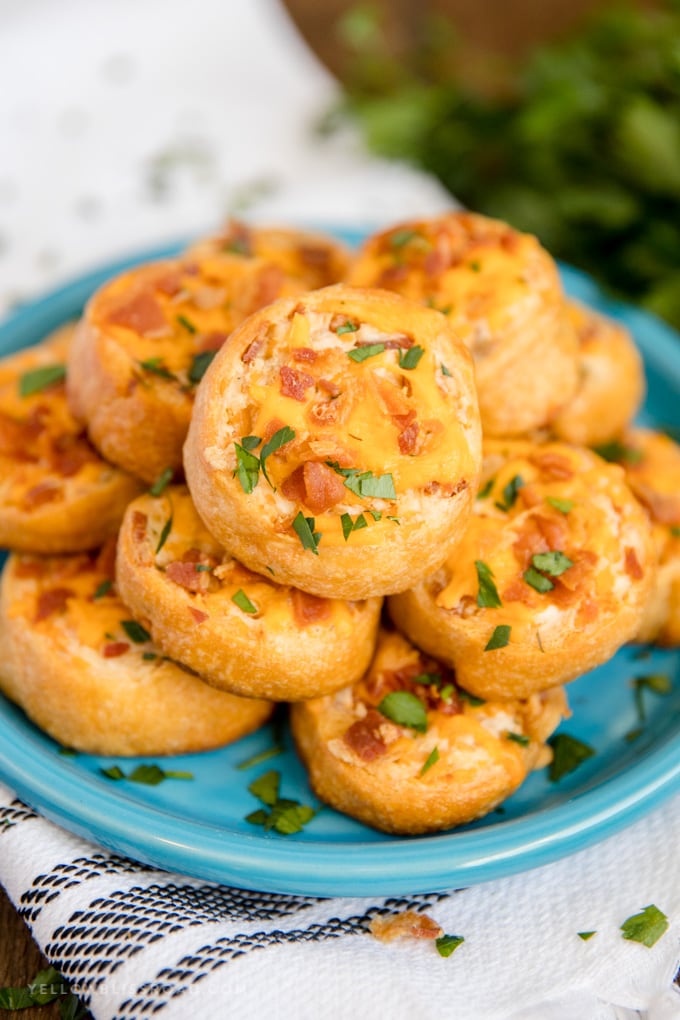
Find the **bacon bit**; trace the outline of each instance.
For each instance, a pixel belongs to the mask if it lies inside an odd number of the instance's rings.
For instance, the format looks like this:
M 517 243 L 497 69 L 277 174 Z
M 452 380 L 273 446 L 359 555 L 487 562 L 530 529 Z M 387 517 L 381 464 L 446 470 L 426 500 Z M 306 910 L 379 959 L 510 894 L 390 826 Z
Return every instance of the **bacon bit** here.
M 313 424 L 322 425 L 336 425 L 342 417 L 343 420 L 348 410 L 348 402 L 341 402 L 337 400 L 330 399 L 326 400 L 317 401 L 308 408 L 306 412 L 307 416 Z
M 574 477 L 574 469 L 571 463 L 567 457 L 561 454 L 553 452 L 546 452 L 542 453 L 538 453 L 530 457 L 531 462 L 537 467 L 544 478 L 548 480 L 567 480 Z
M 84 438 L 72 435 L 62 435 L 56 441 L 50 455 L 51 465 L 57 473 L 66 478 L 72 477 L 76 474 L 88 463 L 93 463 L 99 459 L 96 452 Z
M 592 569 L 598 558 L 596 554 L 590 550 L 581 550 L 574 553 L 570 553 L 569 557 L 572 561 L 573 565 L 569 568 L 557 579 L 553 579 L 556 584 L 560 584 L 571 591 L 578 591 L 583 590 L 584 583 L 592 571 Z
M 48 618 L 54 614 L 65 610 L 68 598 L 76 597 L 74 591 L 67 588 L 57 587 L 41 592 L 37 600 L 35 622 L 39 622 Z
M 394 264 L 385 268 L 381 274 L 377 282 L 378 287 L 382 287 L 389 288 L 402 282 L 408 277 L 408 267 L 402 264 Z
M 445 498 L 451 498 L 468 489 L 468 481 L 465 479 L 460 479 L 456 482 L 451 482 L 442 484 L 437 481 L 433 481 L 427 484 L 423 490 L 425 494 L 438 494 Z
M 258 355 L 262 349 L 266 341 L 268 333 L 268 326 L 263 326 L 257 336 L 251 342 L 241 356 L 241 361 L 246 364 L 251 363 Z
M 307 347 L 298 347 L 292 349 L 291 353 L 294 360 L 300 362 L 306 362 L 310 363 L 315 361 L 318 356 L 317 352 L 311 348 Z
M 106 316 L 107 323 L 124 327 L 144 336 L 149 336 L 168 331 L 168 325 L 161 306 L 152 294 L 148 291 L 143 291 L 111 311 Z
M 259 310 L 272 302 L 279 296 L 285 277 L 283 270 L 279 266 L 272 264 L 267 264 L 263 268 L 258 279 L 256 288 L 251 307 L 253 312 Z
M 19 559 L 16 563 L 14 570 L 16 578 L 37 578 L 43 575 L 44 571 L 44 567 L 40 561 L 32 559 Z
M 298 503 L 303 503 L 315 514 L 321 513 L 333 506 L 347 494 L 341 477 L 334 470 L 323 463 L 315 461 L 308 461 L 294 470 L 282 484 L 281 491 L 286 498 Z
M 535 515 L 534 519 L 540 531 L 543 535 L 551 550 L 563 550 L 567 544 L 569 539 L 569 526 L 564 515 L 546 517 L 542 515 Z
M 203 333 L 199 335 L 195 348 L 198 353 L 219 350 L 228 338 L 228 334 L 224 332 L 213 331 L 208 333 Z
M 336 398 L 340 395 L 341 391 L 340 387 L 333 381 L 322 378 L 317 381 L 317 387 L 323 391 L 329 394 L 332 398 Z
M 534 485 L 529 483 L 520 487 L 517 491 L 518 498 L 526 509 L 531 509 L 539 505 L 543 504 L 544 500 L 542 496 Z M 555 514 L 560 511 L 555 510 Z
M 231 220 L 226 231 L 218 240 L 226 248 L 230 246 L 237 246 L 246 255 L 253 256 L 252 238 L 252 234 L 249 228 L 244 224 L 236 220 Z
M 155 289 L 171 297 L 172 297 L 182 290 L 182 272 L 179 270 L 172 270 L 157 278 L 154 282 Z
M 419 426 L 418 422 L 414 420 L 398 435 L 398 443 L 400 451 L 403 455 L 415 455 L 417 451 L 417 443 L 419 430 Z
M 629 482 L 636 496 L 643 504 L 656 522 L 671 526 L 680 524 L 680 495 L 676 493 L 661 493 L 649 486 L 639 482 L 634 478 L 630 478 Z
M 386 752 L 387 748 L 380 734 L 380 728 L 385 721 L 384 717 L 376 710 L 371 708 L 363 718 L 354 722 L 344 734 L 343 739 L 349 748 L 364 762 L 371 762 Z
M 133 541 L 139 543 L 145 540 L 147 533 L 147 529 L 148 519 L 147 515 L 135 509 L 132 513 L 132 535 Z
M 498 240 L 501 248 L 509 253 L 514 254 L 518 251 L 520 242 L 519 236 L 515 231 L 509 230 L 502 233 Z
M 25 509 L 30 510 L 58 500 L 63 497 L 63 491 L 60 485 L 56 485 L 50 481 L 44 481 L 31 488 L 24 494 L 23 505 Z
M 451 264 L 452 252 L 450 239 L 446 233 L 439 233 L 436 239 L 434 246 L 427 254 L 423 262 L 423 269 L 430 276 L 437 275 L 448 269 Z
M 313 377 L 307 374 L 289 366 L 281 366 L 280 371 L 281 384 L 280 389 L 281 395 L 303 402 L 306 398 L 305 393 L 306 389 L 314 385 L 315 381 Z
M 531 607 L 535 602 L 535 598 L 529 585 L 520 578 L 516 578 L 505 588 L 501 594 L 502 603 L 519 602 Z
M 328 271 L 330 268 L 330 252 L 327 248 L 311 244 L 301 244 L 298 249 L 299 255 L 301 260 L 305 265 L 322 270 Z
M 98 573 L 102 573 L 108 578 L 113 578 L 115 573 L 116 549 L 117 539 L 114 537 L 107 540 L 95 556 L 92 566 Z
M 204 555 L 200 549 L 193 547 L 191 547 L 182 554 L 181 561 L 183 563 L 195 564 L 200 563 L 204 560 Z
M 202 623 L 209 618 L 209 614 L 206 613 L 192 606 L 189 606 L 188 609 L 191 614 L 197 623 L 201 624 Z
M 116 658 L 126 653 L 130 649 L 130 644 L 126 642 L 112 642 L 105 645 L 102 650 L 102 654 L 104 658 Z
M 639 561 L 635 550 L 631 547 L 625 547 L 625 571 L 633 580 L 639 580 L 643 578 L 644 572 L 642 567 Z
M 518 560 L 523 568 L 527 567 L 531 558 L 534 554 L 564 549 L 569 535 L 569 527 L 563 517 L 545 517 L 539 514 L 535 514 L 526 520 L 519 535 L 513 544 L 513 549 Z
M 583 600 L 577 613 L 576 621 L 578 626 L 585 624 L 594 622 L 597 618 L 599 614 L 599 603 L 594 599 L 587 598 Z
M 372 918 L 369 924 L 370 933 L 379 941 L 388 943 L 401 938 L 424 939 L 434 940 L 442 936 L 443 930 L 436 922 L 427 915 L 411 910 L 407 910 L 400 913 L 383 917 L 378 915 Z
M 205 573 L 196 571 L 196 561 L 185 561 L 183 557 L 183 561 L 173 561 L 166 565 L 166 575 L 171 581 L 192 592 L 197 592 L 203 590 L 205 586 Z
M 377 390 L 379 400 L 384 412 L 392 416 L 400 417 L 406 415 L 412 410 L 402 389 L 376 373 L 372 372 L 372 378 Z
M 315 596 L 291 587 L 290 594 L 292 603 L 294 619 L 297 626 L 301 628 L 323 619 L 327 619 L 331 614 L 331 603 L 329 599 Z
M 265 443 L 269 441 L 277 431 L 285 427 L 285 422 L 275 417 L 270 420 L 266 425 L 263 432 L 263 440 Z M 293 440 L 290 440 L 289 443 L 283 444 L 276 453 L 286 449 Z

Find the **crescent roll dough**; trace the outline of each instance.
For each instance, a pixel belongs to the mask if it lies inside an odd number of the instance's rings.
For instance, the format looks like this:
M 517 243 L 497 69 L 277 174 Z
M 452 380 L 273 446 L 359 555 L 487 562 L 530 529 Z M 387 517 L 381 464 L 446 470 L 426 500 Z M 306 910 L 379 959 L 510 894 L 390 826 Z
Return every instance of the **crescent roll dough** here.
M 479 697 L 520 698 L 572 679 L 609 659 L 621 645 L 635 637 L 654 581 L 655 561 L 648 518 L 625 482 L 621 468 L 584 449 L 556 443 L 540 446 L 521 441 L 489 440 L 485 445 L 484 483 L 462 543 L 441 568 L 422 583 L 390 600 L 389 609 L 395 622 L 416 644 L 454 666 L 460 683 Z
M 204 527 L 184 486 L 172 486 L 157 498 L 146 494 L 133 502 L 126 513 L 118 543 L 117 581 L 122 597 L 138 618 L 145 620 L 155 641 L 167 654 L 191 667 L 214 686 L 242 695 L 291 701 L 321 695 L 360 678 L 372 658 L 381 605 L 380 598 L 355 603 L 320 598 L 276 583 L 274 578 L 252 573 L 223 551 Z M 156 551 L 169 519 L 172 525 L 160 550 Z
M 644 370 L 641 356 L 629 332 L 624 326 L 573 301 L 567 301 L 567 310 L 579 338 L 578 371 L 579 379 L 576 391 L 550 424 L 551 431 L 559 439 L 588 446 L 605 443 L 620 435 L 637 413 L 645 394 Z
M 239 561 L 255 571 L 322 597 L 361 599 L 404 589 L 438 565 L 454 542 L 470 511 L 480 460 L 480 430 L 471 360 L 440 314 L 385 292 L 356 290 L 339 285 L 276 303 L 247 319 L 218 354 L 200 389 L 185 449 L 185 471 L 194 502 L 209 530 Z
M 272 280 L 280 279 L 279 295 L 287 296 L 321 288 L 340 281 L 346 273 L 350 258 L 349 250 L 335 239 L 323 234 L 282 227 L 250 226 L 232 218 L 216 236 L 201 240 L 192 245 L 188 252 L 189 256 L 202 258 L 206 255 L 225 254 L 247 258 L 258 258 L 269 265 Z
M 68 352 L 74 327 L 68 325 L 37 345 L 0 360 L 0 546 L 38 553 L 57 553 L 81 551 L 99 545 L 116 532 L 127 503 L 140 492 L 139 483 L 129 475 L 105 462 L 90 444 L 68 407 L 64 382 Z
M 106 283 L 89 301 L 74 341 L 69 362 L 68 394 L 73 413 L 86 423 L 91 440 L 106 458 L 150 483 L 168 468 L 180 471 L 183 444 L 189 424 L 196 387 L 212 357 L 238 323 L 255 310 L 271 302 L 281 291 L 283 277 L 262 259 L 223 254 L 145 264 L 132 269 Z
M 210 749 L 233 741 L 263 725 L 273 708 L 269 702 L 238 698 L 216 690 L 160 653 L 117 595 L 113 580 L 114 549 L 111 544 L 99 554 L 43 559 L 11 556 L 5 566 L 0 589 L 0 691 L 17 703 L 38 726 L 63 745 L 88 753 L 108 755 L 176 754 Z
M 564 299 L 555 262 L 533 236 L 517 232 L 505 223 L 467 212 L 454 212 L 432 219 L 406 221 L 367 239 L 345 278 L 353 286 L 386 288 L 442 311 L 473 354 L 484 434 L 491 436 L 519 435 L 544 425 L 573 394 L 577 380 L 577 338 L 565 312 Z
M 417 650 L 401 634 L 385 631 L 380 634 L 375 660 L 360 682 L 328 696 L 291 706 L 291 722 L 294 738 L 316 794 L 333 807 L 379 829 L 396 834 L 416 834 L 450 828 L 483 816 L 514 792 L 531 770 L 549 763 L 552 753 L 544 743 L 568 711 L 562 687 L 531 696 L 526 700 L 489 701 L 482 703 L 465 695 L 446 666 Z

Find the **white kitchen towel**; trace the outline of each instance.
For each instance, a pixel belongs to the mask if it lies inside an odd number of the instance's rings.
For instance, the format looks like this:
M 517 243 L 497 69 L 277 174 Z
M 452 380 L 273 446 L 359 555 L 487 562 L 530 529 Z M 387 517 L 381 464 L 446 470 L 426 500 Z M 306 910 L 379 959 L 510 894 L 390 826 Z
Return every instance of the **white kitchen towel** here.
M 362 1020 L 369 1017 L 391 1017 L 397 1020 L 560 1020 L 674 1020 L 680 1016 L 680 993 L 673 983 L 680 953 L 680 796 L 599 845 L 530 872 L 456 891 L 389 898 L 323 899 L 236 889 L 160 871 L 102 850 L 41 819 L 0 784 L 0 878 L 50 960 L 100 1020 L 133 1020 L 154 1014 L 168 1020 L 268 1017 L 301 1020 Z M 408 910 L 424 912 L 448 933 L 465 939 L 449 958 L 439 956 L 432 941 L 378 942 L 367 930 L 372 917 Z M 669 917 L 670 927 L 652 948 L 623 938 L 620 926 L 626 918 L 653 903 Z M 584 930 L 597 932 L 586 942 L 578 936 Z

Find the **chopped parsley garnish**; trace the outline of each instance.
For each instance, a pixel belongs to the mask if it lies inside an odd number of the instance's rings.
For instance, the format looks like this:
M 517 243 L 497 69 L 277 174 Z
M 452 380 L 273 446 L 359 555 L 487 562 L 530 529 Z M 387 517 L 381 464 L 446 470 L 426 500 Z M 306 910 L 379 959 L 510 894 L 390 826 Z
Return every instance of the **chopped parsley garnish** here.
M 414 677 L 412 681 L 415 684 L 430 686 L 438 686 L 442 684 L 443 678 L 440 673 L 430 673 L 424 672 Z
M 397 724 L 409 727 L 423 734 L 427 729 L 427 712 L 424 703 L 413 693 L 406 691 L 394 691 L 385 696 L 378 705 L 378 711 Z
M 158 657 L 155 652 L 145 651 L 142 655 L 142 659 L 145 661 L 154 661 Z
M 202 379 L 213 360 L 217 352 L 213 350 L 197 353 L 193 358 L 191 366 L 188 373 L 188 379 L 193 384 L 198 384 Z
M 305 515 L 299 510 L 291 525 L 298 536 L 304 549 L 312 552 L 318 556 L 318 545 L 321 538 L 321 533 L 314 531 L 315 525 L 315 518 L 303 516 Z
M 58 752 L 60 756 L 68 757 L 72 757 L 76 756 L 77 752 L 74 748 L 62 746 L 60 747 Z
M 435 746 L 430 753 L 424 763 L 419 773 L 421 777 L 426 774 L 433 765 L 438 761 L 440 756 L 437 745 Z
M 25 372 L 19 379 L 19 396 L 25 398 L 56 384 L 64 381 L 66 377 L 66 366 L 62 364 L 53 364 Z
M 670 527 L 670 532 L 673 537 L 680 537 L 680 526 L 675 525 Z
M 250 452 L 246 445 L 246 440 L 252 441 L 258 437 L 245 437 L 240 444 L 236 442 L 234 444 L 236 452 L 237 466 L 235 473 L 245 494 L 251 494 L 257 484 L 259 478 L 260 464 L 259 458 Z M 257 439 L 257 445 L 261 440 Z
M 452 697 L 454 690 L 454 685 L 449 683 L 440 688 L 438 692 L 440 698 L 444 703 L 449 704 L 451 703 Z
M 68 985 L 54 967 L 49 967 L 37 973 L 33 979 L 26 987 L 6 987 L 0 988 L 0 1009 L 10 1011 L 18 1011 L 33 1006 L 43 1006 L 65 996 L 60 1004 L 60 1015 L 64 1017 L 67 1004 L 72 998 L 77 1005 L 77 998 L 69 994 Z
M 502 496 L 502 501 L 497 501 L 496 506 L 505 512 L 511 509 L 514 505 L 517 499 L 519 491 L 524 485 L 524 481 L 520 475 L 515 475 L 506 485 L 503 489 Z
M 578 937 L 584 941 L 587 941 L 593 937 L 597 933 L 594 929 L 590 931 L 577 932 Z
M 242 589 L 239 589 L 230 599 L 244 612 L 250 614 L 254 614 L 258 612 L 257 608 L 251 601 Z
M 528 746 L 530 743 L 530 739 L 527 735 L 511 731 L 508 731 L 505 735 L 507 739 L 516 743 L 524 747 Z
M 476 260 L 472 260 L 467 264 L 470 269 L 474 272 L 481 272 L 481 263 Z
M 573 561 L 560 551 L 550 551 L 532 555 L 532 564 L 536 569 L 553 577 L 558 577 L 573 565 Z
M 419 238 L 424 241 L 425 239 L 415 231 L 411 229 L 402 229 L 396 231 L 390 236 L 389 241 L 390 246 L 394 249 L 398 249 L 403 247 L 415 239 Z
M 118 765 L 100 769 L 101 773 L 111 780 L 120 780 L 124 779 L 141 784 L 155 786 L 167 779 L 193 780 L 194 776 L 192 772 L 175 770 L 166 770 L 155 764 L 142 764 L 135 767 L 127 776 Z
M 248 786 L 248 790 L 264 804 L 269 811 L 261 808 L 247 815 L 245 820 L 254 825 L 262 825 L 267 832 L 273 829 L 281 834 L 286 835 L 298 832 L 315 816 L 316 812 L 313 808 L 302 804 L 298 801 L 279 797 L 280 773 L 273 770 L 259 777 Z
M 452 373 L 450 371 L 444 363 L 440 363 L 440 367 L 443 375 L 446 377 L 451 377 Z
M 453 953 L 465 940 L 463 936 L 445 934 L 435 940 L 435 945 L 439 955 L 446 958 L 452 955 Z
M 617 440 L 593 447 L 594 451 L 606 461 L 632 465 L 639 463 L 643 458 L 643 453 L 641 450 L 628 446 Z
M 363 513 L 358 515 L 353 521 L 352 518 L 348 513 L 343 513 L 340 519 L 344 538 L 346 542 L 353 531 L 360 530 L 369 526 Z
M 362 498 L 379 498 L 391 500 L 396 499 L 396 491 L 392 474 L 376 475 L 369 471 L 361 472 L 357 469 L 340 467 L 337 462 L 327 461 L 327 465 L 333 468 L 335 472 L 343 476 L 345 480 L 344 485 L 354 494 Z M 396 520 L 391 517 L 387 519 Z
M 183 314 L 179 314 L 177 317 L 177 322 L 185 328 L 190 334 L 194 335 L 197 331 L 197 327 Z
M 160 533 L 158 543 L 156 547 L 155 554 L 158 554 L 164 546 L 171 531 L 173 523 L 173 516 L 171 514 L 166 521 Z
M 423 348 L 418 345 L 416 345 L 404 350 L 399 349 L 398 356 L 399 366 L 405 370 L 412 370 L 416 368 L 425 352 Z
M 485 651 L 500 649 L 505 647 L 509 644 L 511 629 L 511 625 L 498 625 L 494 630 L 485 647 Z
M 360 363 L 370 358 L 382 354 L 385 350 L 385 343 L 373 343 L 354 348 L 346 353 L 348 357 L 355 362 Z
M 241 443 L 242 447 L 247 451 L 251 451 L 257 448 L 257 446 L 263 441 L 260 437 L 252 435 L 241 438 Z
M 668 918 L 659 908 L 652 904 L 646 907 L 639 913 L 631 916 L 624 921 L 620 928 L 624 939 L 639 942 L 650 948 L 664 935 L 669 926 Z
M 554 497 L 547 497 L 547 502 L 554 508 L 566 515 L 572 510 L 575 504 L 573 500 L 565 499 Z
M 467 702 L 472 707 L 478 707 L 485 704 L 485 700 L 472 694 L 463 688 L 459 688 L 458 691 L 459 695 L 463 701 Z
M 672 689 L 671 678 L 665 674 L 652 674 L 644 676 L 637 677 L 632 681 L 633 687 L 633 695 L 639 723 L 643 724 L 646 720 L 646 712 L 644 700 L 644 691 L 646 690 L 658 695 L 668 695 Z M 635 735 L 626 734 L 626 738 L 631 740 L 639 736 L 641 731 L 633 731 Z
M 284 749 L 281 744 L 274 744 L 272 746 L 245 759 L 234 766 L 237 770 L 244 770 L 263 763 L 271 758 L 283 753 Z
M 549 778 L 551 782 L 557 782 L 566 775 L 574 771 L 577 767 L 596 753 L 592 747 L 567 733 L 558 733 L 551 737 L 548 741 L 553 751 L 553 759 L 549 767 Z
M 546 593 L 555 587 L 552 581 L 551 581 L 532 567 L 531 567 L 524 572 L 523 577 L 526 583 L 540 593 Z
M 335 331 L 338 336 L 358 331 L 359 327 L 357 324 L 348 320 L 338 327 Z
M 113 583 L 112 580 L 107 578 L 98 585 L 94 593 L 93 598 L 95 601 L 106 596 L 111 591 Z
M 162 378 L 175 381 L 176 377 L 164 366 L 160 357 L 155 357 L 138 362 L 141 368 Z
M 133 643 L 142 644 L 151 641 L 151 635 L 145 627 L 135 620 L 121 620 L 121 626 L 126 634 Z
M 236 237 L 222 245 L 222 250 L 229 253 L 246 256 L 251 255 L 250 246 L 247 240 L 243 238 Z
M 211 565 L 202 563 L 195 563 L 195 571 L 199 573 L 205 572 L 210 573 L 214 569 Z
M 174 469 L 168 466 L 158 477 L 150 488 L 148 493 L 154 497 L 159 497 L 164 492 L 174 475 Z
M 490 478 L 478 492 L 476 498 L 479 499 L 483 499 L 488 498 L 493 488 L 494 482 L 494 477 Z
M 265 478 L 272 488 L 274 487 L 267 473 L 266 466 L 266 461 L 269 456 L 278 450 L 283 446 L 295 438 L 296 433 L 290 426 L 284 426 L 275 432 L 269 440 L 263 445 L 260 455 L 260 467 Z
M 476 560 L 475 565 L 477 573 L 478 583 L 477 606 L 484 608 L 498 608 L 502 606 L 502 603 L 493 579 L 494 576 L 492 571 L 487 564 L 480 560 Z

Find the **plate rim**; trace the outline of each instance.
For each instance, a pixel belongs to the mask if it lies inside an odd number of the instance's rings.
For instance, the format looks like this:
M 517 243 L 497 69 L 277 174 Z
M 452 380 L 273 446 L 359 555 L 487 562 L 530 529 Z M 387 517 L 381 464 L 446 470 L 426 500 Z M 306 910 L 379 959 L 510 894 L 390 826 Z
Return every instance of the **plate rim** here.
M 163 807 L 141 803 L 86 771 L 76 771 L 71 762 L 40 747 L 41 734 L 28 728 L 17 730 L 10 715 L 18 710 L 0 695 L 0 779 L 39 813 L 78 835 L 144 863 L 202 879 L 280 893 L 316 896 L 398 894 L 436 891 L 495 879 L 543 865 L 615 834 L 680 788 L 680 731 L 670 734 L 634 765 L 559 803 L 536 811 L 530 816 L 500 821 L 480 829 L 377 842 L 284 841 L 281 837 L 238 832 L 179 815 Z M 77 313 L 91 292 L 107 278 L 139 262 L 170 257 L 181 248 L 182 241 L 156 246 L 107 261 L 55 287 L 16 309 L 0 322 L 0 346 L 11 346 L 14 329 L 43 335 Z M 679 335 L 656 316 L 605 294 L 593 279 L 576 268 L 559 264 L 566 289 L 632 328 L 644 359 L 678 382 Z M 354 244 L 366 231 L 335 226 L 326 230 Z

